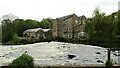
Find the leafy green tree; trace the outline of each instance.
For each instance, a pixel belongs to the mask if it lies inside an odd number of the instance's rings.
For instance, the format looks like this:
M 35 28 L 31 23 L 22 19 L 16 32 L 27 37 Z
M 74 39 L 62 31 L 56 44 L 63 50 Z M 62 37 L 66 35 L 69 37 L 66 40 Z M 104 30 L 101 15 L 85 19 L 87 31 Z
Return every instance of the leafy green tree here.
M 35 20 L 28 19 L 26 20 L 21 19 L 17 19 L 13 21 L 14 27 L 14 32 L 18 34 L 18 36 L 22 37 L 23 36 L 23 32 L 28 29 L 33 28 L 38 28 L 39 27 L 38 24 L 39 22 Z
M 25 22 L 25 23 L 27 27 L 27 29 L 30 28 L 38 28 L 39 26 L 39 24 L 38 26 L 39 22 L 35 20 L 29 19 L 28 18 Z
M 86 23 L 85 28 L 85 32 L 88 33 L 88 37 L 90 38 L 94 36 L 94 30 L 95 32 L 94 24 L 92 20 L 93 19 L 88 19 L 88 21 Z
M 2 26 L 0 24 L 0 43 L 2 43 Z
M 46 18 L 50 24 L 50 27 L 48 28 L 52 28 L 53 22 L 52 18 Z
M 85 27 L 85 31 L 88 33 L 89 37 L 89 38 L 96 37 L 101 37 L 102 35 L 102 28 L 104 28 L 103 24 L 103 20 L 105 13 L 100 12 L 99 8 L 96 8 L 93 13 L 92 15 L 93 17 L 89 19 L 88 20 Z
M 52 28 L 52 19 L 48 18 L 47 18 L 45 19 L 44 19 L 39 23 L 40 27 L 45 29 L 50 28 Z
M 11 68 L 33 68 L 34 64 L 34 61 L 32 57 L 27 54 L 22 54 L 21 56 L 13 60 L 12 63 L 9 64 Z
M 118 35 L 120 35 L 120 9 L 118 12 L 118 23 L 117 24 L 118 28 L 119 32 L 118 30 Z
M 14 24 L 13 29 L 14 27 L 14 32 L 18 34 L 18 36 L 20 36 L 21 37 L 23 33 L 23 30 L 24 32 L 27 28 L 25 21 L 22 19 L 17 19 L 13 21 L 13 26 Z
M 7 42 L 11 40 L 12 40 L 13 36 L 13 31 L 14 33 L 13 29 L 13 25 L 11 21 L 9 20 L 3 20 L 2 23 L 2 42 L 5 43 L 3 42 Z
M 93 20 L 95 31 L 95 36 L 96 36 L 100 37 L 102 33 L 102 28 L 101 30 L 102 26 L 103 28 L 102 23 L 105 13 L 100 12 L 100 9 L 98 8 L 96 8 L 93 13 Z
M 20 41 L 20 39 L 16 33 L 15 32 L 13 36 L 13 40 L 17 45 Z
M 112 15 L 108 15 L 110 16 L 107 16 L 103 18 L 102 29 L 102 35 L 105 39 L 106 38 L 112 39 L 113 37 L 114 25 L 113 21 L 114 23 Z
M 86 23 L 86 27 L 85 27 L 87 34 L 88 32 L 89 38 L 89 42 L 96 45 L 102 45 L 100 44 L 104 45 L 105 44 L 106 46 L 106 43 L 110 43 L 111 41 L 113 42 L 115 42 L 111 40 L 115 39 L 113 38 L 116 37 L 117 30 L 118 32 L 116 25 L 117 27 L 117 19 L 115 17 L 116 13 L 114 13 L 110 15 L 105 16 L 105 13 L 102 12 L 98 9 L 100 8 L 96 8 L 93 13 L 93 17 L 87 20 L 89 21 Z

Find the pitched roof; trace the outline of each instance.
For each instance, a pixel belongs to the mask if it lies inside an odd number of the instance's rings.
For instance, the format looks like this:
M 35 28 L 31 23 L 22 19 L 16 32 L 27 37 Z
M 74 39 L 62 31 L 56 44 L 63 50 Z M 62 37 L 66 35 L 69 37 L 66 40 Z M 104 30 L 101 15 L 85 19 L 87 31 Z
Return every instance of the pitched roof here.
M 85 18 L 87 18 L 83 15 L 78 17 L 81 19 Z
M 77 14 L 72 14 L 70 15 L 69 15 L 58 18 L 60 20 L 65 20 L 72 17 L 73 16 Z
M 24 32 L 24 33 L 33 32 L 37 32 L 38 30 L 42 30 L 43 32 L 47 32 L 52 29 L 45 29 L 39 28 L 35 28 L 33 29 L 28 29 L 25 31 Z
M 47 32 L 52 29 L 41 29 L 42 31 Z
M 25 31 L 24 32 L 24 33 L 31 32 L 36 32 L 42 28 L 35 28 L 33 29 L 28 29 Z

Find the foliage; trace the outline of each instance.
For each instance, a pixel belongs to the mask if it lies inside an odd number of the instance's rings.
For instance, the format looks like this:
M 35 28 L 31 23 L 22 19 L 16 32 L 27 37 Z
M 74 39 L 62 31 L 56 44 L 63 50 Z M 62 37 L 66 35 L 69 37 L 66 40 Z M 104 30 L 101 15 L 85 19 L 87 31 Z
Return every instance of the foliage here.
M 13 43 L 13 41 L 17 42 L 19 42 L 18 39 L 19 41 L 18 37 L 22 37 L 23 36 L 23 32 L 28 29 L 37 28 L 51 28 L 52 26 L 52 19 L 48 18 L 47 18 L 45 19 L 44 19 L 40 22 L 35 20 L 29 19 L 26 20 L 22 19 L 16 19 L 12 21 L 8 19 L 9 20 L 3 20 L 2 23 L 2 42 L 4 43 L 9 42 L 8 45 L 10 42 L 11 40 L 12 42 L 10 43 Z
M 77 43 L 77 44 L 81 43 L 82 44 L 86 44 L 87 41 L 85 40 L 80 39 L 82 40 L 78 39 L 73 38 L 75 39 L 71 38 L 65 38 L 61 37 L 57 37 L 56 36 L 55 41 L 62 42 L 73 43 Z
M 0 24 L 0 43 L 2 43 L 2 26 Z
M 97 36 L 99 36 L 100 37 L 102 33 L 102 29 L 103 25 L 102 26 L 104 16 L 105 14 L 101 12 L 100 11 L 98 8 L 96 8 L 93 13 L 93 21 L 94 25 L 93 23 L 94 28 L 95 32 L 94 30 L 94 35 Z
M 13 40 L 15 43 L 16 44 L 17 44 L 21 41 L 17 34 L 14 34 L 13 36 Z
M 106 68 L 112 68 L 113 66 L 112 61 L 108 61 L 108 59 L 105 64 L 106 66 Z
M 39 24 L 41 28 L 47 29 L 48 28 L 52 28 L 52 20 L 49 18 L 45 18 L 47 19 L 42 19 L 42 20 Z
M 99 8 L 96 8 L 93 13 L 93 17 L 92 18 L 88 18 L 87 23 L 86 21 L 85 32 L 88 33 L 88 39 L 90 44 L 99 45 L 99 44 L 102 45 L 108 46 L 109 45 L 111 47 L 109 44 L 110 44 L 114 47 L 115 46 L 117 46 L 115 42 L 116 42 L 120 41 L 118 38 L 119 34 L 120 35 L 119 31 L 120 33 L 119 29 L 120 31 L 119 27 L 120 29 L 119 25 L 120 27 L 120 20 L 119 19 L 120 15 L 120 11 L 116 12 L 115 12 L 110 15 L 105 16 L 105 13 L 101 12 Z
M 120 35 L 120 11 L 119 9 L 117 16 L 118 16 L 118 20 L 117 24 L 118 28 L 118 35 Z
M 34 61 L 32 57 L 27 54 L 22 54 L 21 56 L 14 60 L 12 62 L 10 65 L 11 68 L 33 68 L 34 65 Z
M 116 12 L 115 12 L 110 15 L 105 16 L 105 13 L 101 12 L 99 8 L 96 8 L 93 13 L 93 17 L 92 18 L 88 18 L 85 24 L 85 33 L 89 34 L 88 35 L 88 40 L 90 44 L 92 44 L 99 45 L 97 44 L 102 43 L 102 45 L 108 43 L 116 43 L 114 44 L 112 45 L 116 45 L 117 42 L 119 45 L 120 43 L 118 43 L 120 40 L 119 38 L 120 34 L 120 11 Z M 15 19 L 14 21 L 8 20 L 10 19 L 6 20 L 3 20 L 2 23 L 2 42 L 5 43 L 7 42 L 8 44 L 18 42 L 19 42 L 18 39 L 19 41 L 18 37 L 22 37 L 23 36 L 23 32 L 27 29 L 36 28 L 42 28 L 46 29 L 48 28 L 52 28 L 52 22 L 53 22 L 51 18 L 44 18 L 46 19 L 42 19 L 40 22 L 35 20 L 29 19 L 26 20 L 22 19 Z M 75 42 L 73 40 L 69 39 L 59 38 L 55 38 L 59 41 L 67 42 L 67 41 L 71 42 Z M 28 43 L 28 41 L 26 41 L 22 40 L 23 43 Z M 44 41 L 46 40 L 41 40 Z M 14 42 L 13 41 L 14 39 Z
M 13 29 L 13 25 L 11 21 L 9 20 L 3 20 L 2 23 L 2 42 L 5 43 L 3 42 L 7 42 L 11 40 L 12 40 L 13 36 L 13 31 L 14 33 Z
M 88 37 L 90 38 L 94 36 L 94 30 L 95 32 L 94 27 L 94 23 L 92 23 L 92 19 L 88 19 L 88 22 L 86 22 L 85 31 L 87 34 L 88 32 Z

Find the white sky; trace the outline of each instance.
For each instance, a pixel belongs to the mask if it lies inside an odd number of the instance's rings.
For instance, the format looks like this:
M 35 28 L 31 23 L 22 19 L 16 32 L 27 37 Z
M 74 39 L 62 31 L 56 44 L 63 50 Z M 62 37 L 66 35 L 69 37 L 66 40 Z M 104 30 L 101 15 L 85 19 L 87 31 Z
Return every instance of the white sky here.
M 25 19 L 34 19 L 39 21 L 40 20 L 43 18 L 51 17 L 52 18 L 62 17 L 63 16 L 75 13 L 76 14 L 79 16 L 84 15 L 87 17 L 91 17 L 94 9 L 97 7 L 98 7 L 102 10 L 101 11 L 106 13 L 107 14 L 111 14 L 112 12 L 116 12 L 118 9 L 118 1 L 120 1 L 120 0 L 0 0 L 0 16 L 7 14 L 12 13 L 20 18 Z

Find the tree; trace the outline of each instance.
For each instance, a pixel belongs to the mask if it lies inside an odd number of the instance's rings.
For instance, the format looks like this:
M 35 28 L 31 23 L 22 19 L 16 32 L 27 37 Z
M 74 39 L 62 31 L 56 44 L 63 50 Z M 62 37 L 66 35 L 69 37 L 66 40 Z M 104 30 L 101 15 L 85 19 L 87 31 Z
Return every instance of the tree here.
M 34 64 L 34 61 L 32 57 L 27 54 L 22 54 L 21 56 L 13 60 L 11 64 L 10 62 L 10 67 L 13 68 L 33 68 Z
M 85 28 L 85 32 L 88 33 L 88 37 L 91 38 L 94 36 L 94 30 L 95 32 L 94 24 L 92 18 L 88 19 L 88 21 L 86 23 Z
M 45 19 L 44 19 L 39 23 L 40 27 L 45 29 L 50 28 L 52 28 L 52 19 L 48 18 L 47 18 Z
M 96 36 L 100 37 L 102 33 L 102 29 L 101 28 L 103 27 L 102 24 L 105 13 L 99 11 L 101 10 L 98 8 L 96 8 L 93 13 L 93 20 L 95 31 L 95 36 Z
M 20 41 L 20 39 L 16 33 L 15 32 L 13 36 L 13 40 L 17 45 Z
M 14 28 L 14 32 L 18 34 L 18 36 L 22 37 L 23 36 L 23 32 L 28 29 L 34 28 L 38 28 L 39 27 L 38 24 L 39 22 L 35 20 L 29 19 L 25 20 L 21 19 L 17 19 L 13 21 Z
M 5 43 L 3 42 L 7 42 L 11 40 L 12 40 L 13 36 L 13 31 L 14 33 L 13 28 L 13 26 L 12 21 L 8 20 L 3 20 L 2 23 L 2 42 Z
M 28 18 L 25 22 L 25 23 L 27 26 L 27 28 L 38 28 L 40 26 L 38 24 L 39 22 L 35 20 L 29 19 Z
M 118 12 L 118 23 L 117 24 L 118 28 L 119 32 L 118 30 L 118 35 L 120 35 L 120 9 Z
M 27 27 L 25 21 L 22 19 L 17 19 L 13 21 L 13 23 L 14 27 L 13 25 L 14 31 L 17 35 L 21 37 L 22 36 L 24 31 L 25 31 Z
M 108 15 L 110 16 L 107 16 L 103 18 L 102 29 L 102 35 L 105 39 L 106 38 L 112 39 L 113 37 L 114 25 L 114 20 L 112 15 Z
M 0 24 L 0 43 L 2 43 L 2 26 Z

